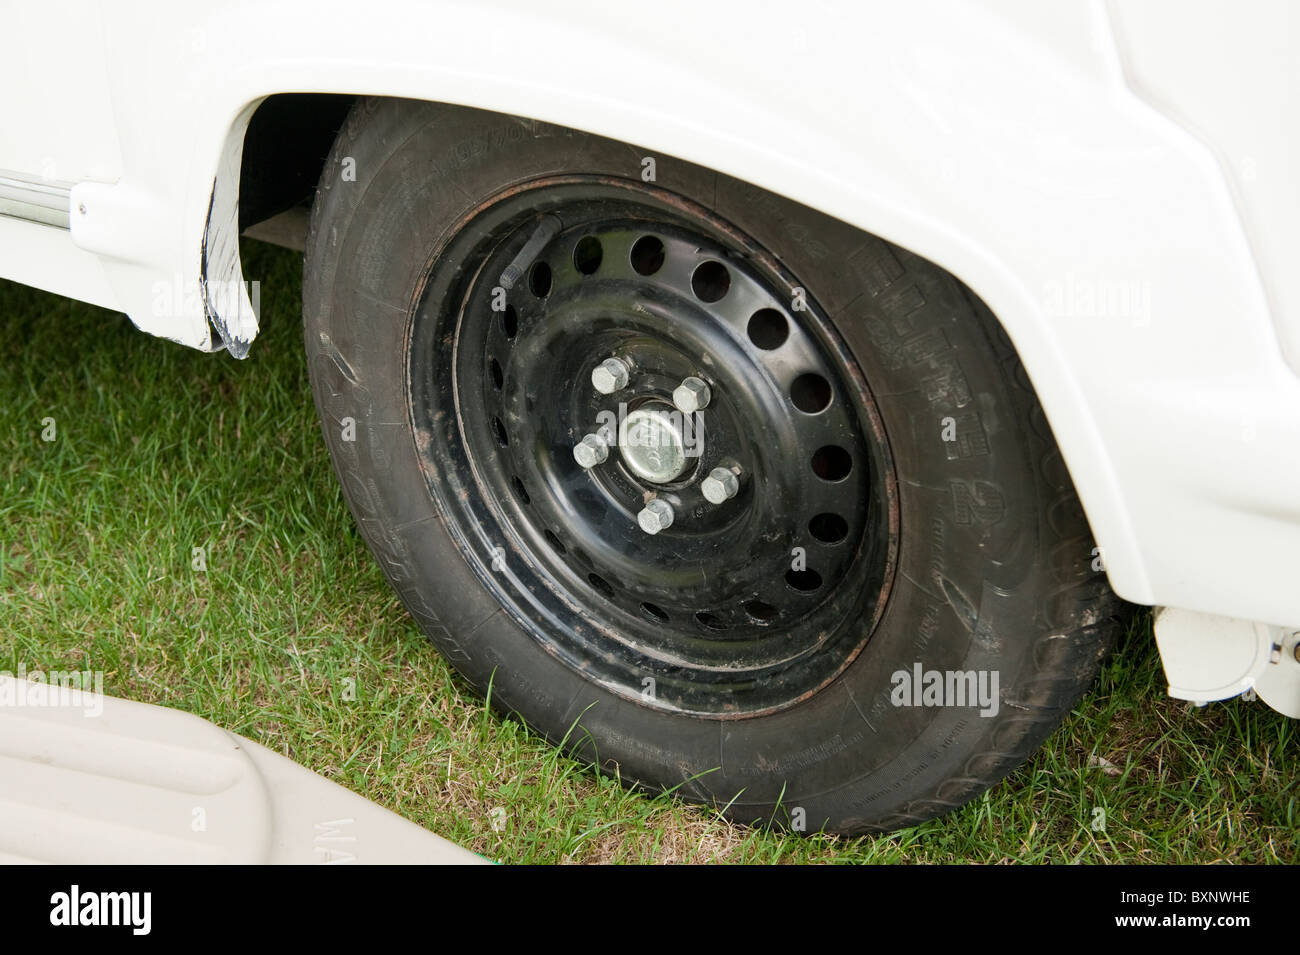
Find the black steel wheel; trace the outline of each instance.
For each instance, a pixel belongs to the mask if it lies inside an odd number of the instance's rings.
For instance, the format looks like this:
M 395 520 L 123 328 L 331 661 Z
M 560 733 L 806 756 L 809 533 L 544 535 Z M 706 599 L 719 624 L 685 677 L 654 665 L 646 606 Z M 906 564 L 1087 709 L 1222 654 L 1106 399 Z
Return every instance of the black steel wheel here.
M 415 428 L 432 434 L 428 473 L 443 512 L 481 580 L 546 649 L 618 694 L 667 710 L 734 717 L 769 711 L 808 696 L 833 679 L 864 646 L 887 593 L 898 520 L 888 448 L 863 377 L 816 303 L 749 239 L 692 204 L 652 186 L 593 177 L 533 180 L 477 210 L 438 257 L 419 304 L 409 370 Z
M 653 182 L 642 176 L 644 150 L 547 124 L 453 107 L 363 99 L 341 132 L 317 195 L 305 266 L 304 313 L 312 380 L 326 438 L 358 525 L 412 615 L 466 677 L 536 729 L 624 780 L 723 807 L 735 819 L 850 832 L 900 826 L 954 807 L 993 783 L 1027 756 L 1086 687 L 1115 629 L 1115 600 L 1091 564 L 1092 540 L 1063 464 L 1013 349 L 982 302 L 943 270 L 861 231 L 766 191 L 660 155 Z M 898 692 L 899 673 L 993 674 L 994 699 L 927 702 Z M 354 158 L 357 182 L 336 182 L 330 170 L 342 155 Z M 357 422 L 355 442 L 344 437 L 343 418 Z

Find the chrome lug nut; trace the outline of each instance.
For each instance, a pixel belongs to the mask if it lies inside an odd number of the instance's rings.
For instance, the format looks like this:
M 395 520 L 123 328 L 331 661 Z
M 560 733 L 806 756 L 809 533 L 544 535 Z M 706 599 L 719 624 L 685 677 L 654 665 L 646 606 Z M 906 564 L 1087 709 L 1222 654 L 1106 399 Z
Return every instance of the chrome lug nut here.
M 609 455 L 609 444 L 601 434 L 595 433 L 589 433 L 583 437 L 573 450 L 574 459 L 583 469 L 589 469 L 605 462 Z
M 673 392 L 673 402 L 677 409 L 685 414 L 690 414 L 703 409 L 709 404 L 711 397 L 711 391 L 707 383 L 697 377 L 692 376 L 686 378 Z
M 592 371 L 591 380 L 594 388 L 601 394 L 612 394 L 626 387 L 628 383 L 630 370 L 627 363 L 617 358 L 610 358 L 605 360 Z
M 704 479 L 701 483 L 701 489 L 704 496 L 710 503 L 718 505 L 736 496 L 739 489 L 739 481 L 737 475 L 730 469 L 719 467 L 713 469 Z
M 662 499 L 656 498 L 649 501 L 637 516 L 638 523 L 642 530 L 648 534 L 654 535 L 670 526 L 674 519 L 673 509 L 669 503 Z

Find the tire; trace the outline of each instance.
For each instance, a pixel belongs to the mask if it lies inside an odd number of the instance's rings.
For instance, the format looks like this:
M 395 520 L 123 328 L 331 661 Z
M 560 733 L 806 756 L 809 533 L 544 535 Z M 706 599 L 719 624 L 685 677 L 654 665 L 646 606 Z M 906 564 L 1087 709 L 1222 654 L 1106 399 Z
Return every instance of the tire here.
M 846 834 L 902 828 L 953 809 L 995 783 L 1030 756 L 1091 683 L 1118 629 L 1120 605 L 1093 564 L 1093 539 L 1059 452 L 1016 353 L 987 308 L 954 277 L 927 261 L 807 207 L 720 174 L 611 140 L 511 116 L 405 100 L 359 100 L 338 136 L 316 194 L 304 266 L 305 343 L 323 432 L 356 523 L 405 606 L 436 646 L 481 693 L 581 759 L 632 784 L 718 807 L 736 821 Z M 603 351 L 577 361 L 588 341 L 625 343 L 652 403 L 658 468 L 691 420 L 703 422 L 697 470 L 725 451 L 742 457 L 739 493 L 715 508 L 666 470 L 638 485 L 632 440 L 586 471 L 570 453 L 592 422 L 564 418 L 603 399 L 584 378 Z M 711 314 L 769 296 L 788 338 L 773 351 Z M 693 348 L 715 391 L 711 406 L 673 419 L 664 396 Z M 821 412 L 805 416 L 771 399 L 783 383 L 782 347 L 816 371 Z M 533 266 L 507 292 L 515 318 L 481 298 L 535 235 L 548 291 L 538 296 Z M 637 528 L 625 489 L 679 503 L 672 526 L 652 536 Z M 635 249 L 621 254 L 637 228 L 660 235 L 657 273 L 643 280 Z M 825 481 L 807 442 L 838 442 L 850 476 Z M 696 286 L 705 258 L 732 283 L 715 307 Z M 825 543 L 801 511 L 828 499 L 840 510 Z M 588 276 L 575 235 L 591 230 L 604 257 Z M 997 682 L 993 703 L 958 695 Z

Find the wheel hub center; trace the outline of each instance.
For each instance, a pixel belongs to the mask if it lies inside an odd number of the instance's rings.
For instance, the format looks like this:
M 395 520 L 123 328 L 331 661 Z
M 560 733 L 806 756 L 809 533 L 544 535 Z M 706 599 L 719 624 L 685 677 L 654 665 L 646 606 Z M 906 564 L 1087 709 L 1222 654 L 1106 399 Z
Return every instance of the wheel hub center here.
M 653 483 L 664 484 L 674 481 L 687 470 L 691 457 L 698 457 L 702 450 L 699 440 L 693 434 L 691 442 L 687 440 L 687 429 L 684 425 L 684 415 L 675 409 L 647 406 L 628 412 L 620 425 L 618 441 L 621 456 L 627 467 L 640 478 Z

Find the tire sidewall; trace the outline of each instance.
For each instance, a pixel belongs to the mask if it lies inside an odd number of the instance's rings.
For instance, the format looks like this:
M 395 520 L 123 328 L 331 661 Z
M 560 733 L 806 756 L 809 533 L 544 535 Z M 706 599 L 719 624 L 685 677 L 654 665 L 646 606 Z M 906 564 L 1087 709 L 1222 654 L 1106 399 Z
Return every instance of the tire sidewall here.
M 777 255 L 833 318 L 874 392 L 897 470 L 901 523 L 898 563 L 887 606 L 866 647 L 832 684 L 801 703 L 768 715 L 728 720 L 679 715 L 637 704 L 586 680 L 557 660 L 505 613 L 468 564 L 441 516 L 420 464 L 421 442 L 412 426 L 407 365 L 414 315 L 430 267 L 450 228 L 487 197 L 533 178 L 579 172 L 640 180 L 646 150 L 520 118 L 399 100 L 362 100 L 350 116 L 326 165 L 313 215 L 304 272 L 305 336 L 313 387 L 327 444 L 358 527 L 408 610 L 455 667 L 498 706 L 624 779 L 726 805 L 735 818 L 785 820 L 788 809 L 802 808 L 808 829 L 880 827 L 926 814 L 925 806 L 959 803 L 1009 767 L 1006 762 L 1045 734 L 1039 710 L 1058 701 L 1039 686 L 1060 662 L 1054 643 L 1080 626 L 1075 591 L 1085 580 L 1091 540 L 1026 379 L 991 315 L 956 280 L 932 264 L 825 215 L 736 180 L 656 155 L 656 184 L 705 205 Z M 976 708 L 893 706 L 894 672 L 923 668 L 997 671 L 1001 693 L 997 716 L 982 717 Z M 354 159 L 355 182 L 340 177 L 344 157 Z M 345 440 L 345 418 L 355 421 L 355 440 Z

